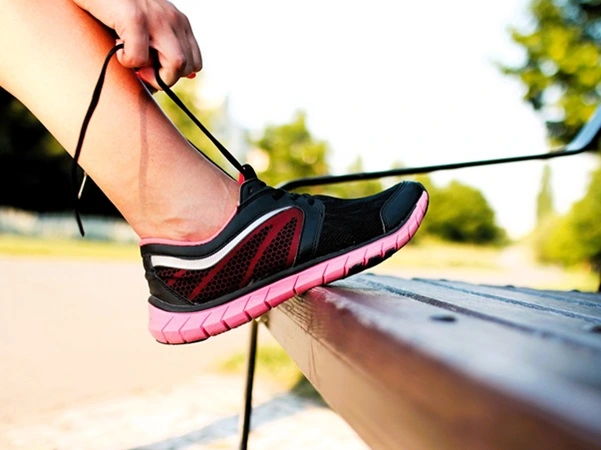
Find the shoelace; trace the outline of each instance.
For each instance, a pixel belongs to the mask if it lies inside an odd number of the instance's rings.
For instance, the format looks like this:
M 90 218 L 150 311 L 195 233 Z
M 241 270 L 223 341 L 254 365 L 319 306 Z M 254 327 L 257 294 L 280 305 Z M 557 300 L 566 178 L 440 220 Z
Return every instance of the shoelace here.
M 274 200 L 278 200 L 287 195 L 294 201 L 298 201 L 300 199 L 304 199 L 308 204 L 312 206 L 315 202 L 315 198 L 311 194 L 303 193 L 289 192 L 283 189 L 270 187 L 271 189 L 271 195 Z M 258 179 L 256 181 L 256 185 L 259 191 L 260 190 L 266 187 L 266 183 Z M 251 190 L 252 195 L 253 190 Z

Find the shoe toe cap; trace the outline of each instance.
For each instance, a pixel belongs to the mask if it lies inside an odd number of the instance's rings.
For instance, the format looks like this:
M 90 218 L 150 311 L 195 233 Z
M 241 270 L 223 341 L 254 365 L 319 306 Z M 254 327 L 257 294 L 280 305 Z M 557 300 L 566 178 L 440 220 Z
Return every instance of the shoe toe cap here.
M 382 207 L 381 214 L 382 221 L 386 230 L 389 231 L 403 224 L 405 220 L 409 217 L 425 190 L 425 188 L 419 182 L 404 182 L 396 186 L 395 191 Z

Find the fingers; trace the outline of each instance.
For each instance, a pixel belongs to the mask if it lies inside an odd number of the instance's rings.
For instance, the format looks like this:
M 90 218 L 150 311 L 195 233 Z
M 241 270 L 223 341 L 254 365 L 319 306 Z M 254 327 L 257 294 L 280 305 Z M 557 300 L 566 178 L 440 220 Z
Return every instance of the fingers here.
M 178 79 L 200 71 L 202 67 L 202 57 L 196 40 L 193 34 L 191 26 L 187 17 L 174 8 L 167 22 L 170 26 L 163 30 L 163 34 L 156 39 L 152 39 L 151 46 L 157 50 L 158 54 L 158 60 L 160 68 L 159 73 L 163 81 L 169 86 L 173 85 Z
M 136 68 L 148 66 L 151 62 L 149 53 L 150 43 L 149 28 L 146 16 L 135 9 L 123 22 L 120 32 L 120 37 L 119 42 L 124 43 L 124 49 L 118 52 L 118 58 L 120 63 L 124 66 L 130 68 Z
M 193 62 L 193 73 L 200 72 L 198 71 L 202 70 L 203 64 L 201 52 L 196 39 L 193 34 L 191 30 L 189 31 L 188 37 L 192 54 Z
M 190 29 L 181 28 L 178 30 L 173 30 L 173 39 L 164 39 L 156 43 L 156 48 L 158 55 L 158 61 L 160 68 L 159 73 L 163 81 L 169 86 L 173 85 L 182 77 L 186 77 L 201 70 L 202 66 L 202 59 L 201 54 L 195 39 Z
M 124 48 L 117 53 L 118 59 L 123 66 L 134 69 L 139 69 L 138 74 L 145 82 L 157 89 L 159 88 L 153 73 L 153 59 L 151 48 L 157 51 L 161 77 L 168 86 L 175 84 L 179 78 L 188 76 L 201 70 L 202 60 L 200 50 L 187 17 L 167 0 L 72 0 L 117 33 L 119 37 L 118 43 L 124 43 Z
M 169 87 L 173 85 L 182 77 L 193 78 L 202 68 L 202 56 L 195 39 L 186 40 L 190 45 L 183 48 L 177 45 L 182 40 L 164 40 L 160 41 L 161 44 L 154 54 L 154 58 L 158 58 L 159 71 L 159 75 L 162 81 Z M 155 77 L 154 61 L 149 65 L 138 69 L 137 74 L 144 82 L 157 90 L 161 89 Z
M 202 68 L 202 60 L 197 46 L 196 51 L 186 48 L 183 49 L 173 43 L 177 41 L 168 41 L 162 40 L 160 46 L 154 54 L 153 58 L 158 59 L 159 75 L 162 81 L 169 87 L 173 85 L 182 77 L 194 78 L 195 74 Z M 145 82 L 158 90 L 161 89 L 155 77 L 154 60 L 150 64 L 140 68 L 137 71 L 138 76 Z M 167 44 L 171 42 L 171 47 Z
M 161 28 L 155 29 L 150 41 L 150 47 L 154 48 L 158 56 L 159 75 L 167 86 L 172 86 L 181 78 L 202 70 L 202 58 L 199 47 L 187 17 L 174 8 L 167 14 Z M 143 69 L 137 72 L 141 79 L 156 89 L 160 89 L 154 75 L 154 70 Z M 152 65 L 152 63 L 143 65 L 143 67 Z

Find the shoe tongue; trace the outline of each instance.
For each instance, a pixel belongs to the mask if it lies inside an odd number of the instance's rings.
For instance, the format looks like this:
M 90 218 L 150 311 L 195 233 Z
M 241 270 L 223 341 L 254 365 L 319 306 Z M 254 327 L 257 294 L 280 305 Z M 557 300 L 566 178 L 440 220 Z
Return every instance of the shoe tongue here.
M 240 204 L 243 204 L 251 196 L 255 194 L 264 188 L 265 184 L 255 177 L 254 179 L 247 180 L 242 183 L 240 187 Z
M 253 179 L 257 179 L 257 177 L 256 173 L 252 167 L 253 166 L 247 165 L 249 164 L 244 164 L 238 176 L 238 182 L 241 186 L 244 182 Z
M 265 186 L 264 183 L 259 180 L 253 168 L 249 165 L 245 165 L 241 168 L 243 168 L 239 175 L 238 182 L 240 185 L 240 204 L 244 203 L 249 197 L 257 192 Z

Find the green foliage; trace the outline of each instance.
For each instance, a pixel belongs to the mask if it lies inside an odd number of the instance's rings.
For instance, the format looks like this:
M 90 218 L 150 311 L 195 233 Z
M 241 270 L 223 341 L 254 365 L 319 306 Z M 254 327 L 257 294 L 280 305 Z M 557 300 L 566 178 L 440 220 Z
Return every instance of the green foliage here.
M 271 344 L 258 346 L 256 364 L 258 373 L 262 375 L 267 375 L 271 377 L 276 381 L 287 387 L 292 387 L 304 376 L 296 365 L 279 345 Z M 247 357 L 246 353 L 236 353 L 218 363 L 218 368 L 222 371 L 228 373 L 242 373 L 246 369 Z
M 511 32 L 512 39 L 526 51 L 526 59 L 523 64 L 517 67 L 503 67 L 505 73 L 518 77 L 527 88 L 524 98 L 536 109 L 547 113 L 548 125 L 552 140 L 558 143 L 565 143 L 572 139 L 583 124 L 592 114 L 601 97 L 599 86 L 601 79 L 601 5 L 598 1 L 582 0 L 531 0 L 530 9 L 533 21 L 532 29 L 524 32 L 513 28 Z
M 270 185 L 276 186 L 282 183 L 293 179 L 325 175 L 330 174 L 330 168 L 327 160 L 330 151 L 326 142 L 316 139 L 307 128 L 306 115 L 303 111 L 297 113 L 291 122 L 285 124 L 268 126 L 263 132 L 263 136 L 251 143 L 256 147 L 249 156 L 250 161 L 257 171 L 260 178 Z M 349 182 L 304 189 L 302 190 L 348 198 L 356 198 L 372 195 L 382 190 L 382 183 L 378 180 L 365 180 L 367 181 Z M 365 171 L 362 157 L 358 156 L 346 169 L 345 173 L 359 173 Z
M 567 266 L 574 265 L 580 262 L 571 248 L 571 244 L 575 241 L 577 241 L 577 237 L 573 235 L 566 216 L 560 217 L 552 217 L 547 219 L 538 226 L 535 235 L 535 249 L 538 260 L 544 263 L 559 263 Z
M 280 384 L 298 397 L 308 398 L 323 403 L 320 395 L 309 382 L 297 366 L 283 349 L 278 344 L 267 344 L 258 346 L 256 358 L 256 371 L 258 376 L 265 376 Z M 247 362 L 247 355 L 243 353 L 237 353 L 218 363 L 218 369 L 227 373 L 242 373 L 245 371 Z
M 11 234 L 0 234 L 0 255 L 17 256 L 23 256 L 47 259 L 101 260 L 113 261 L 118 260 L 138 262 L 139 258 L 139 244 L 135 243 L 121 243 L 113 241 L 77 238 L 69 238 L 64 236 L 56 237 L 49 237 L 53 232 L 49 231 L 43 235 L 26 236 Z M 68 225 L 74 233 L 78 233 L 76 226 L 70 223 Z M 91 222 L 88 218 L 86 225 Z
M 275 185 L 293 179 L 327 174 L 329 170 L 327 160 L 329 150 L 326 142 L 315 139 L 308 130 L 306 123 L 306 116 L 304 112 L 298 112 L 292 122 L 277 126 L 268 126 L 265 130 L 262 137 L 253 143 L 263 152 L 265 163 L 261 170 L 257 166 L 258 176 L 268 184 Z
M 545 227 L 539 230 L 539 237 L 537 241 L 537 249 L 539 257 L 545 262 L 558 262 L 566 265 L 570 265 L 585 261 L 589 263 L 597 270 L 601 270 L 601 166 L 593 174 L 586 194 L 579 202 L 575 203 L 567 215 L 556 219 L 545 225 Z
M 525 31 L 511 30 L 513 40 L 526 51 L 526 61 L 518 67 L 504 67 L 505 73 L 519 77 L 527 89 L 525 97 L 535 109 L 540 111 L 549 119 L 548 126 L 552 140 L 558 143 L 565 143 L 572 139 L 601 101 L 601 2 L 589 0 L 531 0 L 532 28 Z M 598 268 L 601 263 L 601 207 L 601 179 L 598 170 L 593 176 L 588 192 L 582 200 L 574 205 L 570 212 L 564 217 L 554 218 L 543 211 L 550 209 L 550 192 L 545 193 L 544 180 L 537 206 L 538 227 L 536 245 L 537 254 L 543 261 L 570 264 L 587 262 Z
M 600 269 L 601 266 L 601 169 L 597 169 L 593 175 L 587 192 L 583 199 L 575 204 L 572 209 L 572 213 L 569 217 L 570 226 L 578 239 L 575 250 L 580 259 L 587 260 Z
M 541 182 L 541 188 L 537 197 L 537 210 L 536 212 L 537 224 L 540 225 L 548 218 L 554 215 L 553 196 L 550 182 L 551 170 L 549 165 L 545 165 Z
M 453 181 L 443 188 L 438 188 L 433 185 L 428 178 L 421 176 L 420 181 L 428 188 L 430 195 L 430 207 L 427 218 L 423 223 L 424 232 L 448 241 L 456 242 L 482 244 L 501 243 L 505 238 L 505 232 L 495 224 L 494 212 L 481 192 L 475 188 Z

